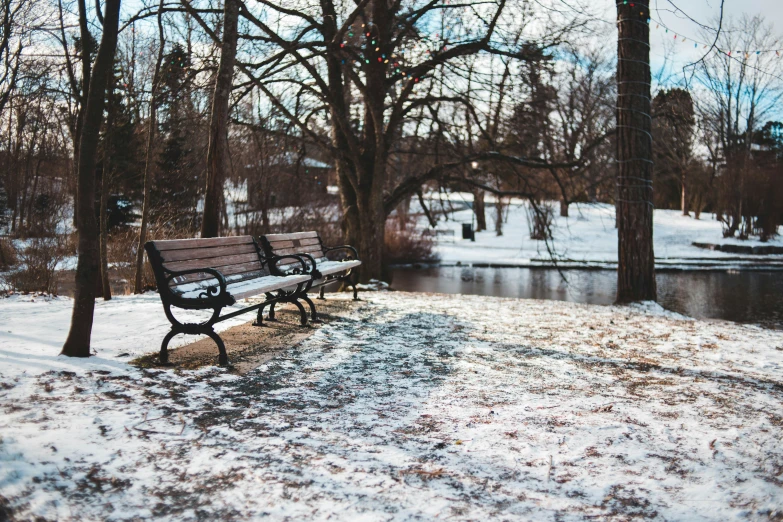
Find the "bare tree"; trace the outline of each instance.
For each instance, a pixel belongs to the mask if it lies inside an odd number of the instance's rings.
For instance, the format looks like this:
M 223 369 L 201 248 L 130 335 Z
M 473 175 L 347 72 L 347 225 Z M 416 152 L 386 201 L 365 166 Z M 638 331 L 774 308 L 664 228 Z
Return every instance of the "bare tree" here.
M 78 242 L 78 256 L 74 304 L 70 330 L 62 350 L 63 355 L 79 357 L 89 357 L 95 300 L 95 284 L 99 271 L 99 259 L 98 228 L 94 212 L 95 192 L 95 169 L 99 135 L 103 114 L 107 82 L 112 71 L 117 42 L 120 4 L 120 0 L 106 0 L 102 38 L 90 76 L 89 92 L 84 109 L 84 121 L 80 138 L 80 145 L 78 179 L 78 218 L 77 222 Z
M 145 150 L 145 164 L 144 171 L 141 221 L 136 251 L 134 285 L 134 294 L 142 293 L 143 279 L 144 245 L 146 240 L 150 214 L 153 160 L 153 152 L 157 127 L 157 117 L 158 95 L 161 68 L 165 50 L 165 34 L 163 24 L 163 18 L 164 0 L 160 0 L 157 15 L 158 43 L 158 50 L 155 63 L 150 95 L 150 105 L 147 129 L 147 140 Z
M 215 237 L 219 235 L 220 223 L 220 211 L 223 198 L 223 183 L 225 179 L 225 169 L 228 162 L 228 127 L 229 107 L 238 37 L 239 0 L 225 0 L 223 20 L 223 30 L 220 60 L 216 77 L 210 119 L 209 145 L 207 155 L 207 182 L 201 233 L 201 237 Z
M 506 0 L 476 5 L 393 2 L 362 0 L 353 8 L 327 0 L 318 5 L 300 6 L 271 1 L 265 2 L 266 12 L 262 18 L 246 5 L 240 5 L 240 13 L 255 32 L 251 40 L 259 51 L 247 52 L 249 61 L 238 63 L 239 68 L 279 111 L 299 128 L 300 132 L 330 153 L 336 166 L 342 209 L 342 224 L 348 241 L 358 246 L 363 262 L 361 279 L 383 278 L 384 269 L 383 254 L 386 216 L 404 200 L 417 192 L 423 182 L 441 175 L 445 169 L 453 169 L 490 156 L 488 152 L 454 162 L 444 160 L 441 166 L 396 181 L 388 163 L 398 141 L 403 138 L 406 125 L 438 103 L 465 104 L 456 87 L 443 80 L 459 58 L 480 53 L 505 55 L 512 59 L 527 59 L 523 50 L 510 44 L 501 28 L 503 15 L 509 16 L 508 26 L 518 27 L 519 10 L 513 14 L 506 10 Z M 319 117 L 326 119 L 331 127 L 328 140 L 318 130 Z M 249 60 L 252 55 L 264 56 L 262 60 Z M 206 31 L 214 33 L 206 24 L 202 24 Z M 192 8 L 188 2 L 183 2 L 184 8 Z
M 732 190 L 723 197 L 717 212 L 725 226 L 724 235 L 731 238 L 739 231 L 741 237 L 747 237 L 752 229 L 752 216 L 748 216 L 743 203 L 746 196 L 746 175 L 750 168 L 753 136 L 783 97 L 783 83 L 780 78 L 783 71 L 783 64 L 776 54 L 768 50 L 781 48 L 781 39 L 762 16 L 749 17 L 744 15 L 739 21 L 731 20 L 724 24 L 724 29 L 719 36 L 716 50 L 700 63 L 696 78 L 707 88 L 707 96 L 697 99 L 697 110 L 703 115 L 702 120 L 712 127 L 709 132 L 715 137 L 722 166 L 721 176 L 723 181 L 732 180 L 726 185 Z M 766 50 L 754 53 L 753 49 Z

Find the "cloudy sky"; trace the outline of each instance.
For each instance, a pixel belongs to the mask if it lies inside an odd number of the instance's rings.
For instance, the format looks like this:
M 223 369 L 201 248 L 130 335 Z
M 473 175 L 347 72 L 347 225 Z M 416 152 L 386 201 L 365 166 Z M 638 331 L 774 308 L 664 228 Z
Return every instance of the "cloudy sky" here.
M 652 17 L 651 30 L 651 63 L 654 74 L 666 63 L 667 76 L 671 75 L 670 81 L 677 81 L 678 76 L 682 78 L 682 66 L 699 59 L 704 51 L 703 47 L 705 43 L 700 24 L 715 28 L 721 5 L 721 0 L 651 0 Z M 783 0 L 725 0 L 724 9 L 724 19 L 734 18 L 739 19 L 744 13 L 751 16 L 762 15 L 767 22 L 773 24 L 776 33 L 783 35 Z M 614 0 L 606 0 L 605 19 L 614 21 L 616 14 Z

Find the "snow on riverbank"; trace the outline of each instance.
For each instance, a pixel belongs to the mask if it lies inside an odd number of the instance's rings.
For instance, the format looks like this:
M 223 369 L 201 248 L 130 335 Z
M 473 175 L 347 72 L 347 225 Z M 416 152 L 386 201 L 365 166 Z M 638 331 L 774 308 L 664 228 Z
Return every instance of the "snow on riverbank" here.
M 486 212 L 489 230 L 477 233 L 475 242 L 461 239 L 462 223 L 471 223 L 472 210 L 468 208 L 450 213 L 448 222 L 441 215 L 438 229 L 453 231 L 453 236 L 439 236 L 436 249 L 442 263 L 451 264 L 459 262 L 463 264 L 488 263 L 498 265 L 529 266 L 552 265 L 545 241 L 530 240 L 526 203 L 514 199 L 508 210 L 508 217 L 503 229 L 503 236 L 498 237 L 494 230 L 495 208 L 490 197 Z M 654 246 L 658 267 L 683 269 L 715 267 L 745 269 L 765 265 L 783 269 L 783 255 L 741 255 L 703 249 L 693 246 L 692 242 L 754 246 L 766 245 L 783 246 L 783 238 L 779 237 L 766 243 L 753 240 L 723 239 L 720 223 L 709 214 L 703 214 L 700 220 L 683 216 L 676 210 L 654 210 Z M 615 267 L 617 260 L 617 235 L 614 226 L 614 206 L 601 204 L 593 205 L 571 204 L 569 218 L 555 217 L 553 225 L 554 240 L 550 244 L 562 267 L 580 266 Z M 472 203 L 471 194 L 453 194 L 449 197 L 456 205 Z M 435 209 L 441 209 L 441 203 L 435 195 L 430 197 Z M 427 227 L 426 217 L 420 217 L 419 227 Z
M 70 300 L 0 300 L 0 510 L 10 507 L 19 519 L 98 520 L 160 519 L 165 520 L 245 520 L 268 515 L 271 520 L 370 520 L 465 519 L 582 520 L 586 518 L 684 520 L 777 519 L 783 510 L 783 333 L 750 326 L 693 320 L 661 310 L 658 306 L 602 307 L 559 302 L 385 292 L 364 295 L 351 317 L 325 323 L 311 337 L 244 377 L 214 367 L 197 371 L 141 370 L 123 364 L 121 354 L 155 351 L 166 326 L 156 295 L 122 298 L 99 304 L 96 315 L 96 357 L 82 362 L 56 357 L 70 316 Z

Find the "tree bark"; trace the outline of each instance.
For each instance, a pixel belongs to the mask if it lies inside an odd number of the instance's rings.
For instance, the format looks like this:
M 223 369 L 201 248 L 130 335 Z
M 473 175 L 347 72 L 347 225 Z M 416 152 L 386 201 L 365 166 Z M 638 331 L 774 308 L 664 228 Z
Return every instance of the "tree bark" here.
M 686 180 L 686 171 L 683 167 L 681 174 L 681 208 L 683 216 L 689 216 L 689 205 L 687 189 Z
M 569 204 L 564 198 L 560 198 L 560 216 L 563 217 L 569 217 Z
M 111 73 L 116 49 L 120 4 L 120 0 L 106 0 L 102 38 L 91 74 L 89 92 L 84 113 L 84 123 L 80 140 L 80 148 L 78 178 L 79 203 L 77 228 L 78 236 L 78 256 L 74 302 L 70 330 L 61 353 L 68 356 L 89 357 L 95 300 L 95 283 L 98 273 L 98 229 L 94 211 L 95 193 L 95 167 L 99 133 L 105 102 L 105 94 L 108 78 Z
M 222 188 L 225 177 L 225 167 L 228 158 L 227 135 L 230 96 L 231 92 L 237 44 L 239 5 L 238 0 L 225 0 L 224 13 L 224 22 L 220 61 L 216 78 L 211 110 L 209 143 L 207 157 L 207 182 L 201 233 L 201 238 L 218 237 L 220 230 L 220 216 Z
M 79 21 L 80 31 L 80 38 L 82 47 L 81 51 L 82 89 L 81 96 L 79 100 L 79 107 L 77 111 L 74 137 L 74 170 L 76 173 L 76 189 L 74 207 L 73 224 L 78 230 L 78 214 L 80 206 L 79 201 L 79 161 L 81 145 L 81 140 L 85 117 L 86 104 L 89 93 L 89 88 L 91 84 L 91 51 L 90 46 L 92 39 L 88 26 L 86 2 L 83 0 L 78 0 Z
M 504 209 L 505 203 L 502 196 L 496 195 L 496 213 L 495 228 L 496 236 L 501 237 L 503 234 L 503 225 Z
M 651 127 L 651 77 L 649 61 L 649 0 L 642 0 L 632 4 L 617 2 L 618 26 L 618 69 L 617 76 L 618 92 L 616 117 L 617 129 L 618 180 L 617 184 L 618 276 L 616 301 L 620 303 L 649 300 L 655 300 L 657 296 L 654 265 L 653 232 L 652 142 Z
M 109 202 L 109 190 L 111 182 L 111 165 L 110 154 L 107 150 L 111 145 L 111 138 L 107 137 L 111 130 L 112 116 L 108 115 L 106 119 L 107 135 L 104 152 L 103 161 L 103 171 L 101 174 L 101 191 L 100 208 L 98 216 L 100 227 L 101 280 L 101 293 L 105 302 L 111 300 L 111 287 L 109 283 L 109 214 L 108 210 Z
M 473 193 L 474 199 L 474 211 L 476 218 L 476 232 L 486 231 L 487 227 L 485 204 L 485 191 L 480 189 L 474 189 Z
M 103 300 L 109 300 L 112 298 L 109 278 L 108 257 L 108 200 L 110 185 L 110 170 L 109 163 L 106 158 L 104 161 L 104 170 L 102 174 L 101 183 L 100 210 L 99 216 L 100 224 L 100 278 Z
M 146 241 L 150 209 L 153 161 L 152 154 L 154 147 L 157 122 L 157 112 L 158 92 L 160 77 L 160 72 L 165 50 L 165 36 L 163 28 L 162 19 L 164 0 L 160 0 L 157 16 L 157 21 L 159 37 L 159 45 L 153 77 L 150 96 L 150 109 L 145 157 L 144 181 L 141 222 L 136 252 L 134 286 L 134 294 L 140 294 L 143 290 L 144 246 Z

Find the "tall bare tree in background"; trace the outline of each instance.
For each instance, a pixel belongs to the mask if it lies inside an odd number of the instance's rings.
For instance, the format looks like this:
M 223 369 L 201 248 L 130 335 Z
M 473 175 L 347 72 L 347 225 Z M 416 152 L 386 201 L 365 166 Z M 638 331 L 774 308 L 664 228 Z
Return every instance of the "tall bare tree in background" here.
M 90 357 L 90 344 L 95 302 L 95 285 L 99 272 L 99 239 L 97 222 L 95 214 L 95 169 L 100 127 L 103 119 L 103 113 L 107 83 L 112 72 L 117 42 L 120 5 L 120 0 L 106 0 L 101 42 L 91 71 L 89 91 L 84 109 L 84 119 L 80 140 L 78 179 L 78 216 L 77 221 L 78 243 L 78 256 L 74 302 L 70 330 L 61 353 L 68 356 L 83 357 Z
M 361 280 L 379 279 L 384 277 L 384 242 L 386 217 L 402 202 L 421 189 L 422 184 L 478 160 L 499 159 L 547 168 L 540 158 L 507 158 L 493 150 L 462 158 L 444 157 L 441 164 L 396 180 L 389 165 L 391 157 L 409 130 L 422 127 L 414 123 L 439 103 L 451 103 L 460 108 L 471 101 L 461 96 L 462 85 L 447 80 L 460 57 L 478 54 L 502 54 L 513 60 L 527 60 L 523 47 L 512 45 L 504 28 L 520 28 L 520 18 L 528 14 L 524 1 L 512 14 L 505 0 L 474 5 L 427 2 L 389 2 L 361 0 L 355 7 L 328 1 L 303 6 L 280 2 L 264 2 L 267 11 L 258 14 L 253 4 L 240 4 L 240 13 L 252 31 L 237 68 L 264 94 L 270 103 L 306 137 L 329 153 L 336 168 L 342 211 L 342 225 L 347 241 L 357 246 L 363 261 Z M 217 42 L 216 32 L 199 16 L 193 4 L 183 0 L 181 4 Z M 567 32 L 561 25 L 544 35 L 538 33 L 531 37 L 539 45 Z M 329 123 L 328 136 L 323 131 L 322 121 Z
M 160 87 L 161 77 L 161 68 L 165 51 L 165 34 L 163 24 L 163 18 L 164 0 L 160 0 L 157 14 L 158 46 L 151 87 L 149 116 L 147 127 L 147 140 L 145 148 L 145 162 L 143 178 L 142 212 L 135 258 L 134 293 L 138 294 L 142 292 L 143 280 L 144 245 L 146 241 L 149 222 L 154 159 L 153 154 L 157 125 L 158 92 Z
M 220 210 L 222 205 L 223 185 L 225 178 L 225 169 L 228 162 L 228 127 L 230 95 L 231 95 L 238 36 L 239 0 L 225 0 L 221 52 L 220 60 L 216 77 L 210 117 L 210 130 L 207 157 L 207 180 L 201 234 L 204 238 L 218 236 L 220 227 Z
M 754 135 L 783 100 L 783 61 L 769 49 L 781 49 L 783 40 L 761 16 L 744 16 L 738 20 L 729 20 L 720 34 L 717 47 L 725 51 L 713 53 L 699 65 L 698 78 L 708 89 L 705 97 L 697 102 L 697 107 L 711 135 L 715 137 L 718 157 L 722 166 L 716 214 L 724 224 L 724 236 L 729 237 L 739 236 L 746 239 L 752 232 L 754 216 L 748 210 L 748 176 L 752 169 L 752 148 Z M 732 52 L 731 49 L 762 49 L 768 52 Z
M 653 244 L 653 217 L 651 88 L 649 24 L 649 0 L 631 2 L 617 2 L 618 48 L 617 87 L 617 160 L 618 166 L 617 187 L 618 274 L 616 299 L 618 303 L 653 300 L 657 298 Z

